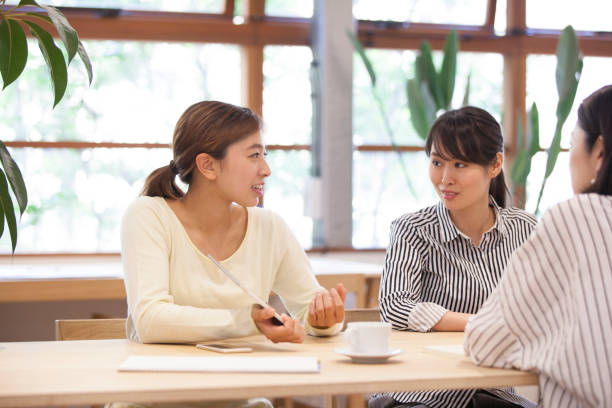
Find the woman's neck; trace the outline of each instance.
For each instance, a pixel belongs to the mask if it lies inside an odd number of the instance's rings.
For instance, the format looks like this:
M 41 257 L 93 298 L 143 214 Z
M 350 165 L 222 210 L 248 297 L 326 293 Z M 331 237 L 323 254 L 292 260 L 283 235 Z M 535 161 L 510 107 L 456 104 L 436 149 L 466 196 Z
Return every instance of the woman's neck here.
M 491 228 L 495 222 L 495 211 L 489 206 L 488 199 L 486 203 L 480 204 L 461 210 L 449 211 L 450 217 L 457 229 L 469 237 L 475 246 L 479 246 L 482 240 L 483 234 Z
M 220 231 L 225 231 L 231 226 L 234 216 L 235 207 L 232 203 L 222 199 L 214 194 L 208 194 L 201 190 L 190 190 L 179 200 L 185 220 L 193 227 L 212 233 Z

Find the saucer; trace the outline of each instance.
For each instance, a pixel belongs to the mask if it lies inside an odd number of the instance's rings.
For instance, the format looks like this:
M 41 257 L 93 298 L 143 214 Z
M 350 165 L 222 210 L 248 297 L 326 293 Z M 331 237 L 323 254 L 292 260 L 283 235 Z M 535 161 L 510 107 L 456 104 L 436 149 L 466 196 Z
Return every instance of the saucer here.
M 396 349 L 387 351 L 389 352 L 383 353 L 368 354 L 364 353 L 355 353 L 351 351 L 347 348 L 336 348 L 333 352 L 347 356 L 351 358 L 352 362 L 357 363 L 380 363 L 384 362 L 391 357 L 395 356 L 399 354 L 404 350 L 401 349 Z

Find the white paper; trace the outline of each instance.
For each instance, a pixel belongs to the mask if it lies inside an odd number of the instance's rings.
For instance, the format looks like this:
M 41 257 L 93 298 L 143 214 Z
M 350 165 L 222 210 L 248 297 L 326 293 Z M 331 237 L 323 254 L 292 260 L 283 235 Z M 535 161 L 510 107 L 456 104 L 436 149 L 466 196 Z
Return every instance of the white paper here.
M 119 366 L 118 371 L 149 371 L 172 372 L 222 372 L 293 373 L 317 373 L 321 370 L 319 360 L 315 357 L 260 357 L 220 356 L 216 357 L 176 356 L 130 356 Z
M 437 351 L 440 351 L 458 355 L 465 356 L 465 354 L 463 344 L 453 344 L 449 345 L 439 345 L 425 346 L 425 348 Z

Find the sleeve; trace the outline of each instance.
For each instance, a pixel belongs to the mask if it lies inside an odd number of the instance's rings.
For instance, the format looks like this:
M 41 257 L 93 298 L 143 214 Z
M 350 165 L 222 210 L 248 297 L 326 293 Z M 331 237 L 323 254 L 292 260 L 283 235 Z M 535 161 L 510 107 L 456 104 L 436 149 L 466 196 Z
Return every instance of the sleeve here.
M 407 221 L 397 220 L 392 223 L 390 242 L 386 255 L 385 263 L 381 279 L 380 292 L 380 306 L 382 319 L 391 323 L 394 328 L 400 330 L 410 330 L 424 332 L 430 331 L 448 310 L 434 302 L 422 302 L 421 289 L 422 291 L 423 256 L 419 247 L 419 238 L 414 228 Z
M 551 340 L 567 334 L 563 328 L 567 316 L 571 314 L 566 307 L 571 301 L 565 298 L 571 295 L 571 291 L 566 290 L 568 271 L 572 269 L 575 262 L 574 250 L 568 244 L 573 239 L 570 230 L 564 226 L 573 219 L 557 206 L 547 211 L 527 241 L 512 254 L 505 272 L 497 287 L 465 329 L 464 348 L 476 364 L 505 368 L 509 367 L 527 370 L 532 369 L 536 361 L 555 344 Z
M 322 336 L 329 336 L 337 334 L 344 324 L 338 323 L 326 329 L 318 329 L 310 326 L 307 320 L 310 303 L 318 291 L 323 290 L 313 273 L 310 263 L 303 249 L 285 222 L 278 216 L 277 223 L 281 245 L 283 245 L 282 256 L 277 272 L 273 288 L 275 292 L 281 296 L 291 315 L 302 323 L 309 335 Z
M 470 355 L 475 364 L 503 368 L 517 368 L 515 363 L 519 356 L 521 351 L 520 345 L 516 337 L 510 330 L 504 318 L 499 297 L 499 290 L 495 289 L 477 314 L 469 319 L 465 329 L 464 344 L 466 355 Z
M 159 214 L 146 200 L 138 200 L 127 210 L 122 223 L 121 237 L 122 245 L 122 256 L 129 309 L 128 334 L 133 340 L 145 343 L 188 343 L 250 334 L 255 333 L 255 326 L 247 310 L 206 309 L 176 304 L 170 290 L 170 268 L 169 259 L 171 248 L 171 234 Z

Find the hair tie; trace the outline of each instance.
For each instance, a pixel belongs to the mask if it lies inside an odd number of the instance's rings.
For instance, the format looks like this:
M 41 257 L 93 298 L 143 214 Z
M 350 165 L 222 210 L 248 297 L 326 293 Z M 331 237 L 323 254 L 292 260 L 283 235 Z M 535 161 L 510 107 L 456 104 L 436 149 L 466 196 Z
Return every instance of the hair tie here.
M 171 160 L 169 164 L 169 167 L 172 172 L 176 175 L 179 174 L 179 171 L 174 161 L 175 160 Z

